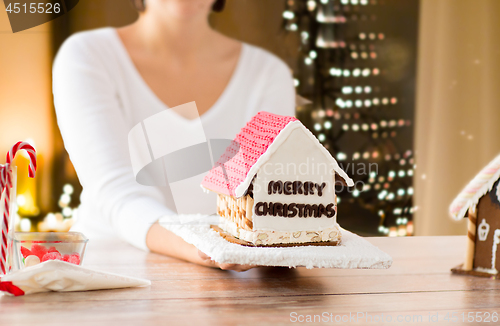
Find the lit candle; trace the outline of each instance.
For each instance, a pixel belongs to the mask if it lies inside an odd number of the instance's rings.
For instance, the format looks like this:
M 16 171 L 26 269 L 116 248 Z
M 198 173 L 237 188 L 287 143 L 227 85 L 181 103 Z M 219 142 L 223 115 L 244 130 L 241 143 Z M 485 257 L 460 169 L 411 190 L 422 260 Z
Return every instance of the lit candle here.
M 39 209 L 37 205 L 37 190 L 36 179 L 28 177 L 28 167 L 30 162 L 29 155 L 24 151 L 19 151 L 14 159 L 14 163 L 17 167 L 17 195 L 18 213 L 22 216 L 35 216 L 39 214 Z M 37 165 L 42 166 L 41 155 L 37 152 Z

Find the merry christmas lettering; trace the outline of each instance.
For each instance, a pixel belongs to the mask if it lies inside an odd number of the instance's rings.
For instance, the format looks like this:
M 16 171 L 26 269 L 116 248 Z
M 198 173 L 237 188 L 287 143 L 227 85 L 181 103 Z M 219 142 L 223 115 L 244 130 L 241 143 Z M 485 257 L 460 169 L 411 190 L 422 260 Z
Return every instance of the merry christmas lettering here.
M 324 216 L 331 218 L 336 214 L 336 206 L 332 203 L 327 205 L 319 204 L 303 204 L 293 203 L 285 204 L 277 202 L 258 202 L 255 206 L 255 214 L 258 216 L 263 216 L 268 215 L 272 216 L 289 217 L 291 218 L 297 216 L 301 218 L 304 217 L 313 217 L 318 218 Z M 323 189 L 326 187 L 326 183 L 318 184 L 313 182 L 289 181 L 283 182 L 279 180 L 277 181 L 270 181 L 268 185 L 268 194 L 301 195 L 305 195 L 305 196 L 318 194 L 321 197 L 323 193 Z
M 315 195 L 315 188 L 320 198 L 324 189 L 326 185 L 326 183 L 319 184 L 307 181 L 303 183 L 300 181 L 287 181 L 283 183 L 283 182 L 279 180 L 277 181 L 270 181 L 268 185 L 268 195 L 279 193 L 277 194 L 294 195 L 298 194 L 311 195 Z

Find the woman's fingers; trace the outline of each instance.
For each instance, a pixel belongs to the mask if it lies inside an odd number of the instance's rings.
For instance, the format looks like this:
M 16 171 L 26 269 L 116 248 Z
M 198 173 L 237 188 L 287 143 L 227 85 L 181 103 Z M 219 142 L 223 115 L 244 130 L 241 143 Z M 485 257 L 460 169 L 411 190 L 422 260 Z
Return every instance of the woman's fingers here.
M 198 254 L 200 257 L 201 258 L 204 260 L 211 260 L 211 258 L 200 250 L 198 250 Z
M 201 251 L 199 249 L 198 251 L 198 255 L 201 259 L 201 260 L 200 264 L 208 267 L 219 268 L 219 264 L 214 261 L 207 255 Z
M 235 271 L 240 272 L 246 271 L 257 266 L 253 265 L 248 265 L 230 264 L 219 264 L 219 268 L 223 270 L 231 270 Z
M 200 250 L 198 250 L 198 254 L 202 260 L 204 265 L 206 266 L 219 268 L 223 270 L 231 270 L 240 272 L 248 270 L 256 266 L 252 265 L 248 265 L 230 264 L 220 264 L 211 260 L 211 258 Z

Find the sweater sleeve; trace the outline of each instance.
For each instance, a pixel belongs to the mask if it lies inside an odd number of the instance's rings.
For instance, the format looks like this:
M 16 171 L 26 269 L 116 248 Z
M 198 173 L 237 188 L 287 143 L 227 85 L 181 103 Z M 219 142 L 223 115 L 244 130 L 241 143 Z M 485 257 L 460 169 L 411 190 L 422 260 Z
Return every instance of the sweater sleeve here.
M 137 247 L 147 250 L 146 237 L 149 227 L 161 216 L 174 213 L 166 207 L 161 191 L 157 188 L 139 185 L 135 180 L 131 164 L 128 147 L 128 135 L 129 131 L 115 86 L 118 76 L 114 76 L 112 65 L 106 64 L 111 58 L 100 51 L 97 43 L 93 42 L 84 35 L 77 34 L 66 41 L 58 53 L 53 66 L 53 91 L 57 120 L 65 145 L 85 193 L 85 199 L 92 208 L 92 216 L 83 216 L 83 218 L 91 218 L 93 223 L 107 224 L 125 240 Z

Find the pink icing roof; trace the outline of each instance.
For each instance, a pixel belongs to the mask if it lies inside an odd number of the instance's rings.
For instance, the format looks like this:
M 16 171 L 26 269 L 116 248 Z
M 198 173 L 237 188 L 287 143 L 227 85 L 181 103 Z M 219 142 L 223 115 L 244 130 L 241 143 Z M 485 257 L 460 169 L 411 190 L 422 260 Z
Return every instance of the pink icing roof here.
M 480 198 L 490 191 L 494 184 L 500 177 L 500 156 L 498 156 L 492 161 L 472 180 L 469 183 L 455 199 L 450 206 L 449 211 L 452 217 L 458 220 L 464 217 L 470 207 L 475 207 L 478 203 Z
M 250 169 L 273 142 L 277 136 L 285 127 L 289 123 L 297 120 L 295 117 L 283 116 L 261 111 L 251 119 L 235 138 L 232 143 L 203 180 L 201 185 L 205 188 L 221 194 L 235 196 L 235 190 L 245 179 Z

